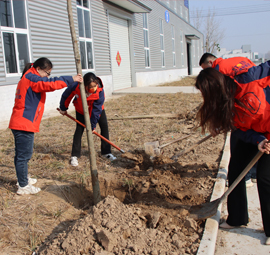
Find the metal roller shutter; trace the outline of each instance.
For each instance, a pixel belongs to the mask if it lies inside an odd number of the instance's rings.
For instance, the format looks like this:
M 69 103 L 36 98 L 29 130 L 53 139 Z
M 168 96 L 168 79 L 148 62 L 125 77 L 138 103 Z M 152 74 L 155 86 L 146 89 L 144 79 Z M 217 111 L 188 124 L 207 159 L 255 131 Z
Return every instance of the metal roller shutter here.
M 130 61 L 129 38 L 128 21 L 111 15 L 109 17 L 109 27 L 111 54 L 111 59 L 112 71 L 114 90 L 126 88 L 131 87 L 131 74 Z

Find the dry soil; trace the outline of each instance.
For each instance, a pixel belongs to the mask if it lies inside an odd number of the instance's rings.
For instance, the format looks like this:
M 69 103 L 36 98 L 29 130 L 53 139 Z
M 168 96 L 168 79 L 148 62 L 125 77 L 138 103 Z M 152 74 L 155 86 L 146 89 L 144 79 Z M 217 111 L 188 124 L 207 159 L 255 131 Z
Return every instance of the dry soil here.
M 0 210 L 0 254 L 59 254 L 71 255 L 84 254 L 161 254 L 196 254 L 204 230 L 204 221 L 196 221 L 190 218 L 188 208 L 209 201 L 218 169 L 224 143 L 224 135 L 209 139 L 187 153 L 180 156 L 176 161 L 170 158 L 179 154 L 206 136 L 201 134 L 199 129 L 193 130 L 196 126 L 196 113 L 202 101 L 200 94 L 145 94 L 114 97 L 106 101 L 105 106 L 109 126 L 110 140 L 126 152 L 124 154 L 112 147 L 112 152 L 118 158 L 112 162 L 100 157 L 100 138 L 93 136 L 94 141 L 101 197 L 99 204 L 94 205 L 93 198 L 89 156 L 86 135 L 84 134 L 82 142 L 82 153 L 78 167 L 70 167 L 70 156 L 75 123 L 67 117 L 61 116 L 42 120 L 40 132 L 35 135 L 34 152 L 29 164 L 29 173 L 38 179 L 37 186 L 43 190 L 35 195 L 17 196 L 16 176 L 13 161 L 14 153 L 14 141 L 10 129 L 0 131 L 0 195 L 1 199 Z M 161 145 L 192 133 L 190 137 L 161 149 L 161 156 L 151 157 L 144 152 L 144 143 L 156 141 Z M 194 79 L 182 80 L 186 85 L 193 84 Z M 177 114 L 177 118 L 164 117 L 164 114 Z M 143 118 L 143 115 L 163 115 L 153 118 Z M 137 116 L 137 118 L 124 118 L 130 116 Z

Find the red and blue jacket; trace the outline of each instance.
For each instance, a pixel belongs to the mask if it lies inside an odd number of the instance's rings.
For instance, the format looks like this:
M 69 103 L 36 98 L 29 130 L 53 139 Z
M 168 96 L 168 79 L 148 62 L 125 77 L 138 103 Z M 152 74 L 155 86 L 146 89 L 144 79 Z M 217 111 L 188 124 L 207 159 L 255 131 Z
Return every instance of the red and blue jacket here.
M 235 76 L 248 71 L 248 69 L 254 66 L 256 66 L 252 61 L 245 57 L 235 57 L 226 59 L 218 58 L 213 62 L 212 68 L 214 68 L 225 75 L 231 77 L 233 80 Z
M 43 114 L 44 110 L 44 106 L 46 98 L 46 92 L 49 92 L 63 88 L 74 83 L 72 76 L 64 76 L 52 78 L 48 79 L 47 77 L 41 77 L 34 67 L 32 67 L 25 73 L 17 85 L 15 97 L 15 102 L 12 113 L 9 125 L 10 129 L 26 131 L 31 132 L 39 132 L 39 128 L 40 124 Z
M 252 68 L 256 66 L 252 61 L 245 57 L 235 57 L 226 59 L 218 58 L 213 62 L 212 68 L 213 67 L 214 68 L 225 75 L 235 80 L 236 84 L 237 82 L 235 78 L 236 77 L 241 77 L 240 75 L 248 72 L 250 68 Z M 235 126 L 239 128 L 238 129 L 234 131 L 233 131 L 236 136 L 242 140 L 248 143 L 258 144 L 258 143 L 266 138 L 263 134 L 257 132 L 252 129 L 247 130 L 246 128 L 240 128 L 240 127 L 236 122 Z
M 87 98 L 88 110 L 89 110 L 90 120 L 92 129 L 93 131 L 96 127 L 97 122 L 98 123 L 100 116 L 104 108 L 105 94 L 103 89 L 103 85 L 102 81 L 98 76 L 99 82 L 97 89 L 95 93 L 91 93 Z M 75 82 L 74 84 L 66 89 L 62 95 L 60 102 L 60 106 L 59 108 L 63 111 L 69 110 L 68 109 L 69 105 L 72 99 L 74 98 L 73 103 L 76 111 L 81 114 L 84 115 L 84 113 L 81 94 L 80 91 L 79 83 Z
M 270 138 L 270 69 L 270 60 L 258 66 L 254 66 L 250 68 L 245 72 L 239 72 L 241 73 L 234 76 L 234 81 L 238 84 L 238 88 L 236 92 L 235 98 L 237 99 L 245 105 L 245 107 L 239 106 L 241 105 L 235 103 L 236 111 L 237 113 L 234 118 L 235 123 L 235 127 L 241 130 L 247 132 L 238 132 L 244 141 L 254 143 L 252 144 L 257 144 L 266 138 L 269 140 Z

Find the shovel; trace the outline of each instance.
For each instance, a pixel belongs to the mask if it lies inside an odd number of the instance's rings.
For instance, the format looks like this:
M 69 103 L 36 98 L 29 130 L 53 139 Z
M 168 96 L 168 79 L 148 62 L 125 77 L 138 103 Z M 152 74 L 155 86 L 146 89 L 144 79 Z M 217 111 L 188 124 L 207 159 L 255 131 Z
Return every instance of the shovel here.
M 95 131 L 92 131 L 92 133 L 98 136 L 105 141 L 121 152 L 124 153 L 126 152 L 124 151 L 110 141 Z M 66 113 L 65 115 L 82 126 L 85 128 L 86 126 L 82 123 L 70 115 Z M 58 111 L 61 111 L 59 110 L 61 109 L 57 108 Z
M 187 138 L 193 134 L 188 134 L 190 135 L 185 136 L 170 142 L 162 145 L 161 144 L 160 146 L 158 141 L 150 142 L 148 142 L 144 144 L 145 151 L 148 155 L 153 156 L 159 156 L 161 153 L 161 149 L 171 144 L 175 143 L 184 139 Z
M 207 218 L 211 217 L 216 214 L 220 203 L 222 203 L 238 184 L 254 165 L 260 158 L 264 153 L 260 151 L 259 151 L 251 161 L 245 168 L 223 195 L 219 198 L 211 202 L 206 203 L 199 205 L 193 206 L 189 209 L 190 217 L 196 220 L 203 220 Z
M 183 150 L 178 154 L 175 155 L 171 157 L 171 159 L 176 160 L 178 159 L 178 157 L 183 155 L 187 153 L 196 147 L 200 144 L 212 137 L 212 136 L 210 133 L 209 135 L 200 140 L 191 146 Z

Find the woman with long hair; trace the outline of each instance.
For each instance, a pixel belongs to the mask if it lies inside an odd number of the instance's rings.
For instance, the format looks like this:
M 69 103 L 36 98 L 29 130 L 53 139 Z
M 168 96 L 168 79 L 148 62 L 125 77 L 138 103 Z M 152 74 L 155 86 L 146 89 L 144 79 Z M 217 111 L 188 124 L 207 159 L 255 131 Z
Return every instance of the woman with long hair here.
M 251 68 L 246 72 L 236 76 L 232 79 L 212 68 L 207 68 L 201 71 L 196 80 L 196 88 L 200 90 L 204 101 L 197 115 L 203 132 L 208 129 L 213 136 L 231 131 L 233 135 L 238 137 L 237 141 L 231 154 L 228 176 L 229 185 L 231 185 L 259 150 L 265 154 L 258 160 L 257 173 L 257 182 L 261 208 L 264 230 L 267 238 L 265 244 L 270 245 L 270 154 L 270 146 L 267 142 L 270 138 L 270 86 L 270 61 L 265 63 Z M 247 225 L 249 220 L 248 214 L 246 188 L 244 178 L 231 193 L 228 197 L 227 208 L 228 206 L 228 219 L 219 226 L 228 229 L 243 225 Z

